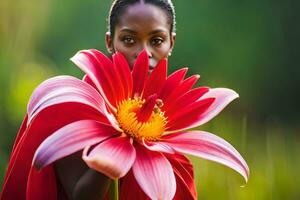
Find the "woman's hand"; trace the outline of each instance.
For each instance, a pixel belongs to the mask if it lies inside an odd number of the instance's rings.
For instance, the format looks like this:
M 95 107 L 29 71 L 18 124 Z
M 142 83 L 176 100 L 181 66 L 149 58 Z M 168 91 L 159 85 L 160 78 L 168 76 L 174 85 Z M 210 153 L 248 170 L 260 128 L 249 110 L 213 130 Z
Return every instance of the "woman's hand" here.
M 60 182 L 68 197 L 71 200 L 83 199 L 88 200 L 102 200 L 107 192 L 110 184 L 111 183 L 111 179 L 101 173 L 89 168 L 81 158 L 82 151 L 80 151 L 57 161 L 54 164 L 56 173 Z

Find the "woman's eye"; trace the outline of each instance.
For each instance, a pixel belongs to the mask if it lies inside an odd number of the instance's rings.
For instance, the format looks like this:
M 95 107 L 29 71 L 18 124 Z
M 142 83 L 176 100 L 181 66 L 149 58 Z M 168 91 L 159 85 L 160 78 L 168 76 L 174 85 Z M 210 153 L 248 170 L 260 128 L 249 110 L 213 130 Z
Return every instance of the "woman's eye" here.
M 123 40 L 124 43 L 127 44 L 133 44 L 135 42 L 133 38 L 131 37 L 124 37 Z
M 163 39 L 161 38 L 155 38 L 151 40 L 151 44 L 157 46 L 163 43 Z

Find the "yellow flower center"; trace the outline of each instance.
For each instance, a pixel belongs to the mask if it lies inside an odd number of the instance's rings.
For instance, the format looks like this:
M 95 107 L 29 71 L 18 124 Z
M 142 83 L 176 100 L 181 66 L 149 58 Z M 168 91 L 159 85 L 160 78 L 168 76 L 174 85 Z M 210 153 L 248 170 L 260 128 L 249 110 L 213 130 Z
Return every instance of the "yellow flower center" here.
M 157 102 L 153 109 L 150 110 L 150 117 L 145 121 L 140 121 L 138 116 L 139 112 L 145 103 L 145 101 L 138 98 L 130 99 L 121 101 L 118 105 L 116 117 L 122 130 L 129 136 L 135 139 L 139 140 L 143 139 L 151 141 L 154 141 L 160 138 L 161 135 L 163 134 L 166 123 L 166 119 L 163 112 L 159 108 L 161 105 L 161 101 L 157 100 Z

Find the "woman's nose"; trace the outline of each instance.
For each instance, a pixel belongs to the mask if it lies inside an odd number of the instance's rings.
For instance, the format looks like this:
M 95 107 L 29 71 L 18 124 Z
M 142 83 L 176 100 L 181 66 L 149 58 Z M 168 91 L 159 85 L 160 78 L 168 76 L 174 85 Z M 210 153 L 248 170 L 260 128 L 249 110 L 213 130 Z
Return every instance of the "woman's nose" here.
M 147 53 L 149 58 L 153 57 L 152 56 L 152 54 L 150 50 L 146 48 L 145 49 Z
M 145 50 L 147 53 L 149 58 L 153 58 L 151 57 L 153 56 L 150 48 L 146 45 L 141 45 L 141 47 L 136 53 L 135 57 L 137 57 L 140 53 L 141 51 Z

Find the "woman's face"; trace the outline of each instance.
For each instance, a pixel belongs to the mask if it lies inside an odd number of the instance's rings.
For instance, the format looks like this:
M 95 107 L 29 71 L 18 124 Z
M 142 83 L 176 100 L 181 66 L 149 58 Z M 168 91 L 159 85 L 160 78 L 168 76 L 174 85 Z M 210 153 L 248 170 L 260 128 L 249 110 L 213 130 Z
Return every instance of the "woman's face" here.
M 144 49 L 148 52 L 149 58 L 149 67 L 151 71 L 153 70 L 156 65 L 161 59 L 166 58 L 171 51 L 173 47 L 175 38 L 175 34 L 170 34 L 171 25 L 166 14 L 163 10 L 156 6 L 149 4 L 140 3 L 136 3 L 128 7 L 120 17 L 119 16 L 118 22 L 114 28 L 115 32 L 114 36 L 115 37 L 111 38 L 108 32 L 106 36 L 106 40 L 108 51 L 113 52 L 117 51 L 122 53 L 126 58 L 131 68 L 132 68 L 136 58 L 140 52 Z

